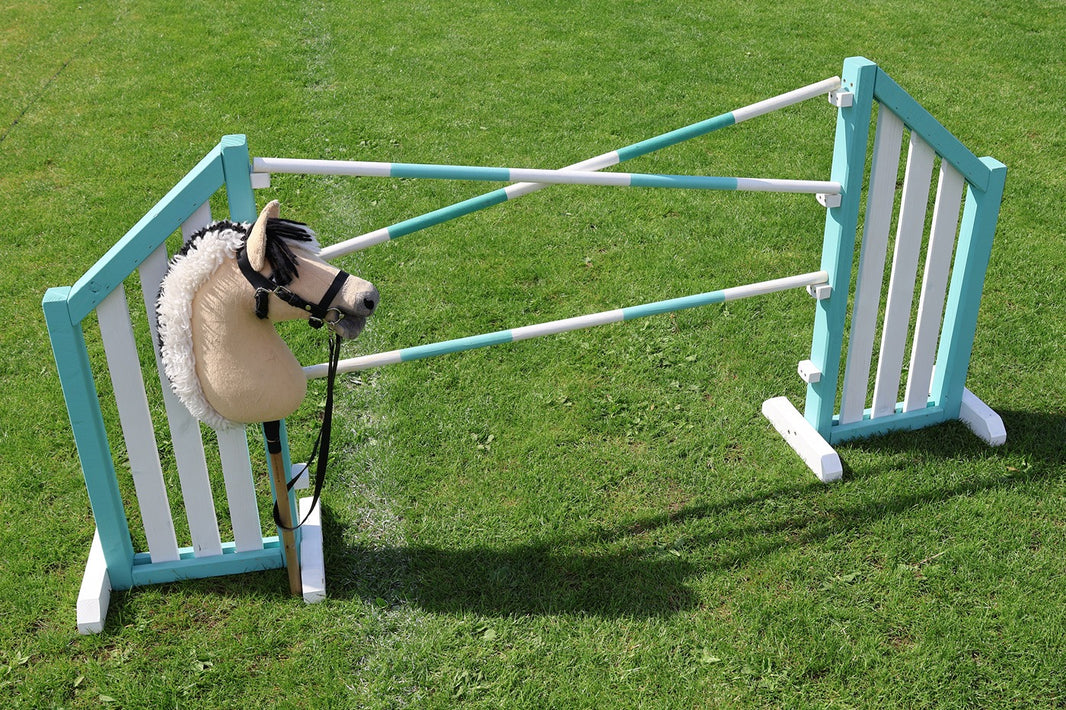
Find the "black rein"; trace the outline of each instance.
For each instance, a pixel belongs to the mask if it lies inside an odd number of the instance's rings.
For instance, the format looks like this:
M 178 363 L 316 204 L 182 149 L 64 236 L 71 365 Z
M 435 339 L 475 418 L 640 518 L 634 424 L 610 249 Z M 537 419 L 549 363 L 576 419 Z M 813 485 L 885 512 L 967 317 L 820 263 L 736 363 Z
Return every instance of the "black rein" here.
M 317 304 L 311 303 L 282 285 L 264 276 L 251 266 L 245 247 L 237 252 L 237 262 L 242 273 L 255 290 L 255 304 L 256 314 L 261 320 L 268 317 L 269 295 L 273 294 L 286 303 L 309 313 L 308 323 L 313 328 L 320 328 L 325 324 L 332 324 L 343 318 L 343 313 L 329 305 L 339 292 L 350 275 L 344 271 L 339 271 L 324 295 Z M 285 493 L 286 498 L 299 479 L 311 467 L 312 461 L 316 463 L 313 500 L 306 517 L 291 528 L 283 524 L 280 518 L 278 503 L 282 495 L 281 491 L 275 491 L 273 514 L 275 524 L 281 529 L 294 530 L 302 526 L 318 504 L 328 462 L 333 408 L 334 388 L 339 359 L 341 338 L 335 331 L 330 333 L 328 341 L 329 363 L 327 378 L 327 391 L 321 428 L 306 463 L 300 473 L 289 480 Z M 280 421 L 263 423 L 264 432 L 269 453 L 277 453 L 281 450 Z M 337 316 L 331 321 L 326 318 L 332 310 Z

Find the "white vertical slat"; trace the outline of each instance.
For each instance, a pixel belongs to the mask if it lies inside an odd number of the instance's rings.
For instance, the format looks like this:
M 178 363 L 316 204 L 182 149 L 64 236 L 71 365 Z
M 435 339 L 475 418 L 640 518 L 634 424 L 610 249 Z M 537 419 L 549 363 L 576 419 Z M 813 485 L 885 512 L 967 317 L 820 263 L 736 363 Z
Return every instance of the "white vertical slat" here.
M 262 549 L 262 533 L 250 460 L 246 430 L 243 426 L 229 429 L 215 429 L 217 436 L 236 548 L 238 552 Z
M 211 223 L 212 219 L 209 203 L 204 203 L 182 224 L 181 228 L 183 239 L 187 241 L 192 234 Z
M 228 500 L 236 550 L 239 552 L 262 549 L 263 545 L 262 530 L 258 509 L 247 441 L 247 433 L 244 427 L 215 430 Z M 205 204 L 182 225 L 183 237 L 187 240 L 195 231 L 209 224 L 212 220 L 209 204 Z
M 123 286 L 120 284 L 97 308 L 98 320 L 134 484 L 152 562 L 176 561 L 179 557 L 178 548 L 142 374 Z
M 931 147 L 912 131 L 897 227 L 896 240 L 883 326 L 880 354 L 873 397 L 872 418 L 890 415 L 895 412 L 899 391 L 904 351 L 910 323 L 914 289 L 928 203 L 933 163 L 935 155 Z
M 194 553 L 198 557 L 222 555 L 221 542 L 209 479 L 199 423 L 188 411 L 172 391 L 159 357 L 155 305 L 159 285 L 167 267 L 167 254 L 164 246 L 160 246 L 139 267 L 143 295 L 149 318 L 161 387 L 171 435 Z
M 878 316 L 890 225 L 902 142 L 903 122 L 893 113 L 881 105 L 878 111 L 867 203 L 866 216 L 852 314 L 839 420 L 842 424 L 862 420 L 868 392 L 874 338 Z
M 940 329 L 953 250 L 955 242 L 964 184 L 963 176 L 944 160 L 940 173 L 913 342 L 903 411 L 912 411 L 926 407 L 930 390 L 936 347 Z

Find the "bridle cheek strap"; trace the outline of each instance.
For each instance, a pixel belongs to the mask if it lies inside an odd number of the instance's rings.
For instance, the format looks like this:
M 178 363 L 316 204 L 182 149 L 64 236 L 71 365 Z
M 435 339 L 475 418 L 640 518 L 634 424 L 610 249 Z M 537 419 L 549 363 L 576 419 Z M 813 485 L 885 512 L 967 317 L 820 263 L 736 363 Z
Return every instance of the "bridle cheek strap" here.
M 264 276 L 252 267 L 247 255 L 247 249 L 243 248 L 237 252 L 237 262 L 242 274 L 255 290 L 255 311 L 258 318 L 263 319 L 268 318 L 269 296 L 272 294 L 288 304 L 309 313 L 309 325 L 313 328 L 319 328 L 327 322 L 326 318 L 332 309 L 338 316 L 333 322 L 341 319 L 344 315 L 339 310 L 330 308 L 330 304 L 340 291 L 349 277 L 348 273 L 342 270 L 338 272 L 323 296 L 317 304 L 311 303 L 287 288 Z

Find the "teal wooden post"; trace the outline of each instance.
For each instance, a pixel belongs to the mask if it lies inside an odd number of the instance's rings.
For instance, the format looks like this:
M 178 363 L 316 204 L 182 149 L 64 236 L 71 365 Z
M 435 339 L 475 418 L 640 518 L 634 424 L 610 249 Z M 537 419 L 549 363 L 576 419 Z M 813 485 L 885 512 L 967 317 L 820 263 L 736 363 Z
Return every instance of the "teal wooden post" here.
M 932 386 L 932 398 L 943 408 L 947 419 L 958 418 L 975 335 L 982 292 L 1005 184 L 1006 166 L 992 158 L 987 157 L 980 160 L 990 170 L 987 188 L 983 191 L 970 185 L 967 192 L 958 241 Z
M 91 506 L 99 535 L 111 587 L 115 589 L 126 589 L 132 586 L 133 548 L 127 520 L 120 492 L 80 321 L 72 322 L 68 299 L 72 288 L 49 288 L 42 303 L 59 376 Z
M 227 193 L 230 219 L 236 222 L 250 222 L 256 219 L 257 213 L 251 181 L 251 160 L 245 135 L 225 135 L 220 142 L 223 172 Z
M 830 298 L 818 301 L 810 359 L 821 373 L 819 380 L 808 385 L 804 417 L 824 438 L 829 439 L 835 408 L 845 322 L 850 292 L 852 266 L 864 177 L 873 95 L 877 66 L 865 58 L 855 57 L 846 60 L 843 66 L 841 92 L 853 93 L 852 105 L 839 108 L 831 174 L 831 180 L 841 184 L 841 204 L 828 210 L 824 235 L 821 269 L 829 274 Z
M 254 222 L 258 215 L 251 180 L 251 159 L 245 135 L 228 135 L 223 137 L 220 144 L 230 217 L 235 222 Z M 285 481 L 290 479 L 291 461 L 285 424 L 282 420 L 280 429 Z M 298 521 L 296 510 L 296 491 L 288 491 L 287 497 L 292 520 Z M 267 463 L 271 487 L 275 500 L 279 500 L 279 495 L 284 496 L 287 492 L 275 490 L 272 464 L 268 456 Z M 295 531 L 297 550 L 301 541 L 301 528 Z M 278 550 L 283 560 L 285 555 L 284 546 L 279 545 Z M 279 527 L 277 537 L 282 538 L 283 532 Z M 261 429 L 265 445 L 266 435 Z

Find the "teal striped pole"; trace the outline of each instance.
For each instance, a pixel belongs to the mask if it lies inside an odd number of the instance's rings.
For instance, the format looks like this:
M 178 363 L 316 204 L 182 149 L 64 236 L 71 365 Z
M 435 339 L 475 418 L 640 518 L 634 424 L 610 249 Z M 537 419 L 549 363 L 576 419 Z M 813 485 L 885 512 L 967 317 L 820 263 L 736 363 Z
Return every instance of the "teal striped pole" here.
M 565 170 L 597 171 L 713 132 L 821 95 L 840 88 L 840 77 L 833 77 L 762 101 L 655 136 L 568 166 Z M 321 257 L 328 260 L 434 226 L 543 189 L 547 184 L 522 182 L 510 185 L 435 210 L 324 248 L 320 252 Z
M 338 373 L 352 372 L 519 341 L 682 310 L 825 283 L 829 277 L 825 271 L 813 272 L 714 291 L 570 318 L 412 347 L 342 360 L 338 367 Z M 308 379 L 324 377 L 328 371 L 327 363 L 303 368 Z

